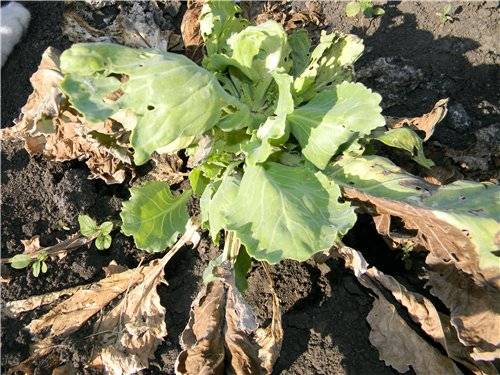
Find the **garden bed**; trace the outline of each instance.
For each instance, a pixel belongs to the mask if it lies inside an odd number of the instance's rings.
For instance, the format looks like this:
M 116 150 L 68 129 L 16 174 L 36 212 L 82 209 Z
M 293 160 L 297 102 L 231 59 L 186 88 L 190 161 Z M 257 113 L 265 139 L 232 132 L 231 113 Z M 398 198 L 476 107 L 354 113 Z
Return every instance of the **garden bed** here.
M 456 11 L 454 23 L 441 24 L 435 14 L 443 8 L 444 2 L 392 2 L 384 6 L 385 15 L 374 19 L 347 18 L 343 3 L 323 3 L 319 8 L 328 28 L 356 34 L 364 39 L 366 53 L 356 64 L 359 80 L 382 95 L 384 115 L 413 117 L 428 112 L 439 99 L 449 97 L 449 113 L 429 141 L 430 157 L 440 157 L 449 148 L 457 155 L 474 157 L 473 150 L 485 148 L 492 151 L 498 141 L 499 106 L 497 41 L 494 30 L 498 29 L 499 13 L 497 2 L 461 2 Z M 273 280 L 282 305 L 284 338 L 280 356 L 274 368 L 276 374 L 391 374 L 396 372 L 381 361 L 377 351 L 370 343 L 367 317 L 373 299 L 369 290 L 359 285 L 351 271 L 345 269 L 341 261 L 331 259 L 317 266 L 312 260 L 305 262 L 285 261 L 274 267 Z M 53 244 L 78 230 L 77 213 L 85 213 L 101 221 L 118 216 L 122 201 L 129 198 L 127 186 L 107 185 L 102 180 L 88 180 L 89 172 L 84 163 L 76 161 L 57 163 L 28 155 L 21 142 L 2 142 L 2 257 L 9 257 L 22 251 L 21 241 L 39 234 L 41 246 Z M 2 301 L 10 301 L 97 281 L 104 277 L 103 268 L 112 260 L 130 268 L 152 258 L 135 249 L 133 239 L 117 233 L 109 250 L 99 252 L 94 245 L 73 251 L 61 260 L 50 262 L 48 272 L 36 278 L 26 270 L 9 270 L 1 275 L 11 280 L 2 286 Z M 32 18 L 29 31 L 2 69 L 2 127 L 9 127 L 32 91 L 29 78 L 36 70 L 43 51 L 50 46 L 63 50 L 72 44 L 61 34 L 63 2 L 27 2 Z M 166 267 L 165 274 L 169 285 L 159 287 L 159 294 L 166 311 L 167 336 L 144 374 L 173 373 L 174 363 L 180 349 L 178 338 L 189 318 L 189 308 L 202 282 L 202 272 L 218 252 L 205 233 L 199 246 L 194 250 L 187 247 L 179 252 Z M 408 274 L 402 256 L 390 250 L 378 234 L 370 217 L 364 215 L 344 240 L 346 244 L 362 251 L 371 264 L 394 276 L 403 284 L 412 285 L 426 293 L 414 276 Z M 22 327 L 48 310 L 40 308 L 15 319 L 2 315 L 2 372 L 18 364 L 28 356 L 31 339 Z M 90 322 L 76 334 L 62 342 L 56 352 L 77 369 L 77 373 L 85 373 L 91 341 Z M 256 263 L 250 272 L 248 289 L 245 295 L 261 320 L 270 315 L 269 295 L 259 276 L 264 271 Z M 463 164 L 459 156 L 435 162 L 453 166 L 466 178 L 481 181 L 495 178 L 494 160 L 474 166 Z M 490 138 L 477 138 L 477 131 L 490 127 L 494 130 Z M 40 374 L 50 367 L 51 363 L 39 363 Z M 184 5 L 176 18 L 178 28 Z M 414 269 L 420 260 L 417 256 L 413 261 Z

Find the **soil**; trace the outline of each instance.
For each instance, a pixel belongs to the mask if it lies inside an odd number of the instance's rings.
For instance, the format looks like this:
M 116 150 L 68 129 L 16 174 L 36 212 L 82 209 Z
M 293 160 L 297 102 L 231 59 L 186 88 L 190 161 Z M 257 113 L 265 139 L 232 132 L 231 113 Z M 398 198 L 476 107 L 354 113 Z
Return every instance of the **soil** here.
M 357 34 L 365 39 L 366 53 L 356 66 L 362 81 L 382 94 L 385 114 L 393 116 L 415 116 L 428 111 L 439 98 L 450 97 L 450 115 L 440 126 L 431 140 L 456 148 L 470 148 L 474 146 L 476 130 L 499 122 L 498 55 L 499 2 L 461 2 L 455 12 L 456 22 L 440 25 L 436 13 L 444 8 L 444 2 L 389 2 L 384 7 L 386 14 L 378 19 L 347 18 L 344 11 L 345 3 L 325 2 L 320 4 L 329 28 Z M 282 306 L 285 337 L 280 357 L 275 367 L 275 374 L 392 374 L 396 372 L 378 359 L 378 353 L 369 341 L 369 328 L 366 317 L 371 307 L 372 297 L 338 261 L 330 260 L 322 264 L 286 261 L 274 267 L 273 278 Z M 107 186 L 102 181 L 88 179 L 89 172 L 83 162 L 52 163 L 38 157 L 30 158 L 20 143 L 2 143 L 1 163 L 2 201 L 2 258 L 22 251 L 21 240 L 40 235 L 42 245 L 53 244 L 77 230 L 76 214 L 83 211 L 100 221 L 117 217 L 121 202 L 129 196 L 127 186 Z M 98 280 L 104 276 L 102 268 L 112 260 L 129 267 L 135 267 L 144 255 L 136 250 L 131 239 L 115 232 L 110 250 L 100 252 L 93 246 L 71 252 L 63 259 L 50 262 L 48 272 L 36 278 L 25 270 L 4 269 L 1 276 L 12 278 L 8 284 L 2 284 L 1 295 L 3 301 L 20 299 Z M 43 51 L 49 46 L 64 49 L 71 44 L 60 32 L 63 2 L 25 2 L 32 14 L 30 29 L 2 69 L 1 104 L 1 126 L 10 126 L 31 92 L 29 78 L 36 69 Z M 167 308 L 166 321 L 169 335 L 158 349 L 147 373 L 172 373 L 175 359 L 180 350 L 178 338 L 187 322 L 190 304 L 200 286 L 202 273 L 207 263 L 218 253 L 205 236 L 197 249 L 183 249 L 165 268 L 169 285 L 158 288 L 162 303 Z M 363 250 L 368 259 L 385 271 L 405 280 L 405 269 L 399 255 L 388 251 L 369 218 L 363 217 L 345 240 L 349 244 Z M 32 319 L 45 312 L 47 308 L 40 308 L 15 320 L 2 315 L 2 373 L 28 356 L 31 339 L 23 327 Z M 84 367 L 91 345 L 87 337 L 91 321 L 82 330 L 66 340 L 57 352 L 60 358 L 73 364 L 78 373 L 89 373 Z M 269 315 L 269 296 L 261 282 L 262 269 L 255 264 L 249 277 L 248 301 L 255 307 L 257 316 L 264 321 Z M 38 363 L 37 374 L 47 374 L 47 363 Z M 294 6 L 303 7 L 299 1 Z

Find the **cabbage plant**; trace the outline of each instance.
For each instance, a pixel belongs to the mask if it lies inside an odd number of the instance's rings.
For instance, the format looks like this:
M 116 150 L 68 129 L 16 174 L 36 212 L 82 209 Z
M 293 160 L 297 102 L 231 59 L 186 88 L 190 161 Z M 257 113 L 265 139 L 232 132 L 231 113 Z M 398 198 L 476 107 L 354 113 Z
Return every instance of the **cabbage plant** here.
M 200 32 L 204 42 L 205 54 L 200 66 L 182 55 L 150 49 L 136 49 L 109 43 L 91 43 L 75 44 L 61 55 L 61 68 L 64 75 L 61 87 L 72 105 L 92 123 L 109 119 L 121 123 L 129 132 L 136 166 L 146 163 L 153 153 L 184 152 L 188 157 L 190 187 L 176 195 L 164 181 L 153 181 L 131 188 L 131 198 L 124 203 L 121 214 L 123 234 L 133 236 L 137 247 L 148 252 L 164 251 L 175 242 L 190 220 L 205 228 L 214 242 L 224 241 L 224 249 L 220 256 L 212 261 L 205 275 L 210 280 L 212 267 L 226 260 L 233 262 L 239 286 L 244 289 L 245 277 L 251 258 L 273 264 L 285 259 L 303 261 L 339 242 L 357 220 L 350 195 L 344 195 L 346 189 L 364 188 L 371 183 L 377 186 L 376 192 L 388 199 L 406 199 L 405 204 L 419 205 L 422 186 L 400 186 L 412 191 L 400 198 L 394 181 L 387 177 L 396 166 L 388 159 L 372 156 L 375 141 L 404 150 L 425 169 L 434 164 L 423 155 L 421 138 L 408 127 L 386 131 L 380 95 L 355 80 L 353 66 L 364 50 L 363 40 L 353 35 L 323 32 L 314 48 L 308 33 L 300 28 L 288 34 L 279 23 L 271 21 L 256 25 L 241 17 L 239 6 L 228 1 L 206 1 L 200 13 Z M 199 200 L 199 214 L 190 219 L 187 206 L 194 196 Z M 469 236 L 475 236 L 474 226 L 468 229 Z M 386 169 L 375 174 L 377 165 Z M 434 192 L 429 188 L 425 199 Z

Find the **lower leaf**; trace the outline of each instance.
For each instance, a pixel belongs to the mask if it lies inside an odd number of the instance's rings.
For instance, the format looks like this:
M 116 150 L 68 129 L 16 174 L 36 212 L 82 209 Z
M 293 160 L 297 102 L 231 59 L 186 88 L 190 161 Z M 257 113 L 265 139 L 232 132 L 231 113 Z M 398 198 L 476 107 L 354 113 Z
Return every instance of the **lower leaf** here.
M 251 257 L 271 263 L 277 263 L 283 259 L 306 260 L 315 253 L 329 247 L 352 227 L 356 219 L 353 209 L 347 203 L 339 203 L 340 189 L 320 172 L 315 173 L 306 167 L 293 167 L 269 162 L 259 166 L 247 166 L 239 187 L 234 206 L 228 212 L 226 229 L 235 231 Z

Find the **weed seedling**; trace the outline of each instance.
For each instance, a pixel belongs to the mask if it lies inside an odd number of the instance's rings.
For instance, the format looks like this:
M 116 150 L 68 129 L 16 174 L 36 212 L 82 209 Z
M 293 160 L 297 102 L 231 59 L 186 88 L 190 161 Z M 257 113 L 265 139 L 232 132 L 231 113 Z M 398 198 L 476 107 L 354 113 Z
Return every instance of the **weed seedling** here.
M 436 14 L 439 18 L 440 24 L 443 25 L 447 22 L 453 23 L 451 22 L 455 21 L 455 17 L 453 15 L 452 6 L 451 4 L 447 4 L 442 10 L 441 12 L 437 12 Z
M 376 6 L 374 6 L 372 0 L 357 0 L 349 2 L 346 6 L 345 11 L 348 17 L 354 17 L 361 13 L 367 17 L 374 17 L 383 15 L 385 12 L 383 8 Z
M 110 247 L 112 240 L 110 233 L 113 229 L 113 223 L 110 221 L 106 221 L 99 225 L 98 225 L 96 221 L 87 215 L 81 214 L 78 217 L 80 228 L 80 233 L 85 237 L 89 239 L 95 239 L 95 245 L 98 250 L 102 250 L 107 249 Z

